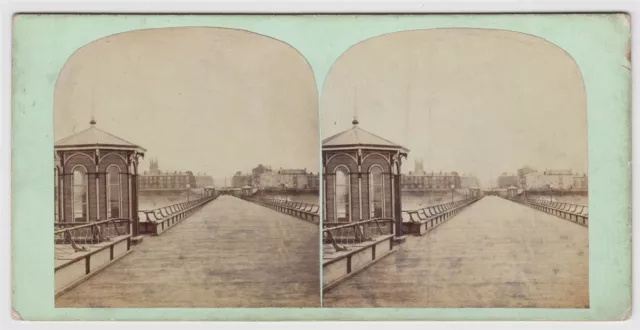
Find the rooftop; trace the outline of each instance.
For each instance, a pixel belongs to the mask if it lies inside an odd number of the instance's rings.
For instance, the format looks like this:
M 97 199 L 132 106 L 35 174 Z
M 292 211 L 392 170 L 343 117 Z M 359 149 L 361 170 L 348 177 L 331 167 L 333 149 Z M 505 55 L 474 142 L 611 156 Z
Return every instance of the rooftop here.
M 97 148 L 111 148 L 133 150 L 138 150 L 142 152 L 146 152 L 146 149 L 99 129 L 95 126 L 96 123 L 93 119 L 90 123 L 91 127 L 55 142 L 54 147 L 57 148 L 84 148 L 88 147 Z
M 281 169 L 278 171 L 282 174 L 306 174 L 306 169 Z
M 409 171 L 409 173 L 407 174 L 401 174 L 402 176 L 417 177 L 441 177 L 460 176 L 455 172 L 426 172 L 417 174 L 416 172 Z
M 193 175 L 187 172 L 161 172 L 153 173 L 145 171 L 141 176 L 150 177 L 156 177 L 183 176 L 191 176 Z
M 572 175 L 572 170 L 570 169 L 546 169 L 546 174 L 551 175 Z
M 359 122 L 355 119 L 353 122 L 353 127 L 323 140 L 321 147 L 331 149 L 331 148 L 350 147 L 368 147 L 387 148 L 398 149 L 406 154 L 410 150 L 398 144 L 383 138 L 358 127 Z

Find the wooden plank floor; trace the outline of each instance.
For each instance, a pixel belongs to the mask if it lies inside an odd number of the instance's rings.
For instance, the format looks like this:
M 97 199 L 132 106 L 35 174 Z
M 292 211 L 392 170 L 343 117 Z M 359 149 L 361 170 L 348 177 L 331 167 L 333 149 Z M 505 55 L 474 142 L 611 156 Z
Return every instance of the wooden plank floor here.
M 319 258 L 319 231 L 317 226 L 298 219 L 231 196 L 222 196 L 159 237 L 145 237 L 141 245 L 135 246 L 132 253 L 79 286 L 56 299 L 56 307 L 267 307 L 319 307 L 320 301 Z
M 324 295 L 323 303 L 325 307 L 446 307 L 456 308 L 471 307 L 517 307 L 586 308 L 589 304 L 588 281 L 588 229 L 573 223 L 498 197 L 489 196 L 478 201 L 444 224 L 422 237 L 409 237 L 406 242 L 398 247 L 398 251 L 361 273 L 346 281 Z

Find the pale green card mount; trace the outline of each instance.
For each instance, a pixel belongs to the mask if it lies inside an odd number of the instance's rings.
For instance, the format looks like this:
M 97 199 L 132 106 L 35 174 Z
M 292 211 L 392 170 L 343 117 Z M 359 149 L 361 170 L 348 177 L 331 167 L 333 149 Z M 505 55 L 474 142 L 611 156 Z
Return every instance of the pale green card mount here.
M 242 320 L 247 321 L 310 320 L 621 320 L 631 314 L 631 204 L 630 107 L 631 73 L 627 53 L 630 36 L 630 18 L 623 14 L 532 15 L 320 15 L 280 16 L 208 15 L 196 16 L 162 15 L 99 16 L 85 15 L 30 15 L 14 17 L 12 89 L 13 93 L 12 200 L 12 303 L 14 311 L 24 320 Z M 93 41 L 113 34 L 141 29 L 188 26 L 219 27 L 247 30 L 283 41 L 295 48 L 306 58 L 313 70 L 319 95 L 329 69 L 341 54 L 358 42 L 387 33 L 419 29 L 450 28 L 478 28 L 516 31 L 540 37 L 562 48 L 572 56 L 582 72 L 587 96 L 590 228 L 589 233 L 589 275 L 590 309 L 534 309 L 476 308 L 454 309 L 435 308 L 423 309 L 340 309 L 326 308 L 288 309 L 54 309 L 52 225 L 53 195 L 53 92 L 58 73 L 74 51 Z

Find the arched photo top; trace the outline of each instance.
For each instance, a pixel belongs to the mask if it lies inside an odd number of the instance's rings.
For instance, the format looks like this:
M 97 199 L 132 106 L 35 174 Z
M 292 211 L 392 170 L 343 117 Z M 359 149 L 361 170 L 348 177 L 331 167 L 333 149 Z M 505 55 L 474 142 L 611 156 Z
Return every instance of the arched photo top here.
M 350 123 L 355 115 L 363 129 L 405 146 L 411 150 L 410 158 L 425 159 L 430 169 L 453 169 L 489 177 L 491 172 L 498 169 L 513 170 L 526 164 L 541 168 L 572 168 L 576 171 L 586 172 L 587 152 L 587 100 L 582 74 L 575 60 L 563 49 L 539 37 L 512 31 L 486 29 L 444 28 L 395 32 L 367 39 L 352 46 L 334 62 L 324 82 L 320 103 L 323 137 L 331 136 L 350 127 Z
M 91 116 L 95 116 L 98 128 L 146 148 L 149 155 L 163 159 L 163 165 L 177 169 L 185 164 L 208 163 L 199 171 L 213 173 L 234 173 L 241 164 L 259 164 L 269 159 L 283 167 L 306 168 L 317 172 L 318 118 L 318 94 L 313 72 L 306 59 L 294 48 L 282 41 L 246 30 L 208 27 L 177 27 L 137 30 L 112 35 L 93 41 L 74 52 L 60 72 L 54 88 L 54 133 L 56 141 L 87 128 Z
M 337 63 L 343 61 L 345 57 L 356 56 L 359 52 L 376 47 L 384 47 L 385 43 L 393 42 L 402 43 L 402 40 L 415 40 L 421 38 L 425 41 L 431 37 L 444 42 L 448 35 L 453 36 L 463 36 L 476 37 L 479 42 L 483 39 L 499 39 L 507 43 L 510 41 L 516 43 L 527 44 L 533 47 L 545 47 L 549 49 L 553 49 L 560 54 L 563 53 L 573 62 L 582 78 L 580 71 L 576 62 L 572 55 L 562 47 L 541 37 L 531 34 L 520 32 L 500 29 L 478 28 L 431 28 L 429 29 L 415 29 L 385 33 L 362 40 L 352 45 L 339 55 L 330 68 L 327 76 L 331 74 Z M 627 58 L 630 58 L 630 48 L 627 46 Z M 323 88 L 328 83 L 326 79 L 323 84 Z

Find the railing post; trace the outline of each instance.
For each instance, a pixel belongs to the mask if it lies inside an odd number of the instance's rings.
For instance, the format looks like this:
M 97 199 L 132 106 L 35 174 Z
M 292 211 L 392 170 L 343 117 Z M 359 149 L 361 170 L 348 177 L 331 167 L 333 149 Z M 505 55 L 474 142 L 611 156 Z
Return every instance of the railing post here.
M 132 207 L 131 205 L 132 212 L 131 216 L 133 221 L 132 222 L 131 231 L 132 237 L 139 237 L 139 226 L 138 203 L 138 196 L 137 163 L 133 167 L 134 170 L 132 180 L 131 179 L 132 185 L 132 196 L 131 201 L 132 199 Z
M 394 202 L 395 206 L 395 213 L 394 217 L 395 223 L 395 237 L 399 237 L 403 236 L 402 227 L 402 211 L 401 200 L 400 177 L 400 173 L 396 174 L 393 174 L 394 180 L 394 186 L 393 184 L 394 192 L 393 196 L 395 200 Z

